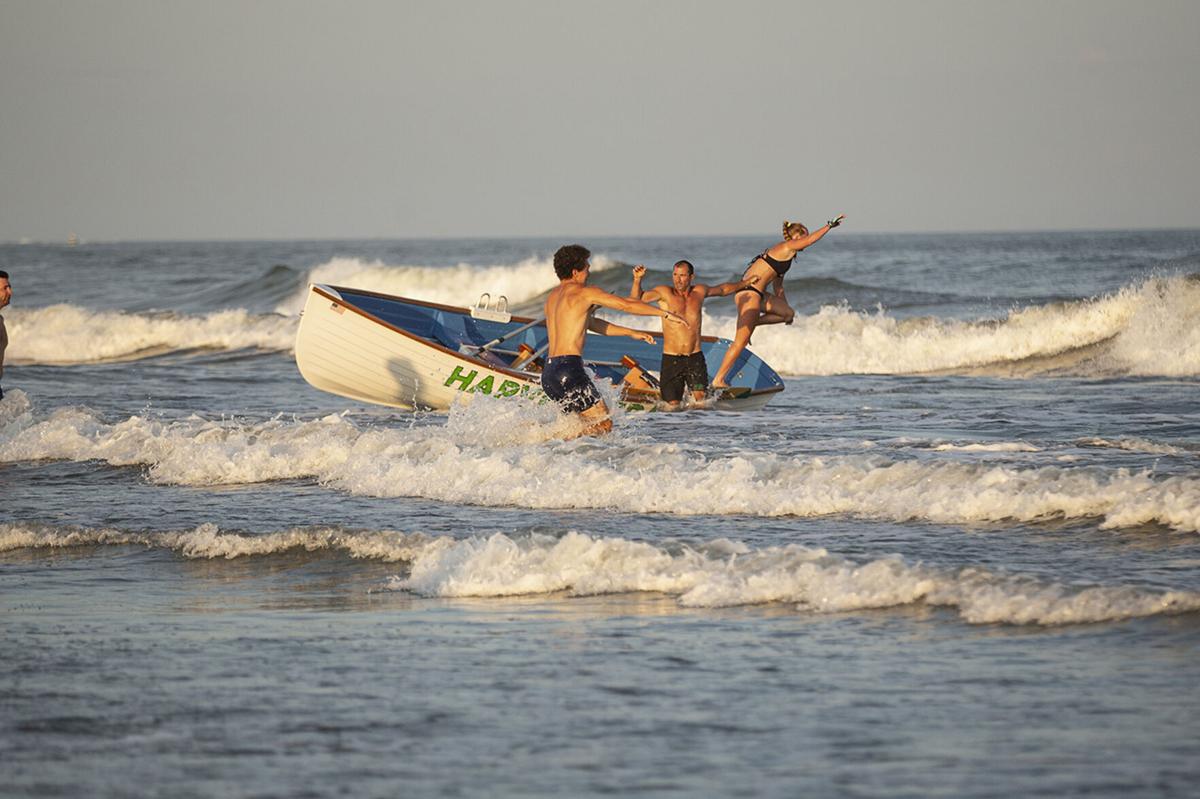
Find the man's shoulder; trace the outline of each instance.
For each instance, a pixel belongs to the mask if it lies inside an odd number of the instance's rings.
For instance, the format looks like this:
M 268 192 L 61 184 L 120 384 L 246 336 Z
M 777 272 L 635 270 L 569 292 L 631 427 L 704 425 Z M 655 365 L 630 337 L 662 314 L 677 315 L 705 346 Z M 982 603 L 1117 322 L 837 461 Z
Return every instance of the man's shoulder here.
M 579 292 L 581 287 L 573 283 L 564 282 L 553 288 L 547 295 L 548 299 L 554 297 L 559 298 L 565 301 L 568 301 L 572 298 L 579 296 Z
M 595 299 L 612 295 L 598 287 L 574 284 L 563 284 L 551 290 L 550 296 L 558 298 L 559 302 L 564 303 L 569 307 L 584 305 L 590 307 L 595 304 Z
M 586 285 L 579 287 L 575 295 L 581 298 L 593 298 L 609 296 L 615 296 L 606 290 L 598 286 Z

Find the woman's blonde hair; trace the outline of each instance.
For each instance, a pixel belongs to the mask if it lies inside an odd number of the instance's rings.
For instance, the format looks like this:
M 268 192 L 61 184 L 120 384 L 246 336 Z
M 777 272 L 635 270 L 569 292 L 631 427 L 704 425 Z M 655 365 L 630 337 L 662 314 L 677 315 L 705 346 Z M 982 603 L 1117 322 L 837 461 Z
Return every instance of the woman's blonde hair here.
M 799 222 L 791 222 L 784 220 L 782 228 L 783 230 L 783 236 L 785 240 L 790 238 L 793 234 L 798 233 L 801 235 L 808 235 L 809 232 L 806 226 Z

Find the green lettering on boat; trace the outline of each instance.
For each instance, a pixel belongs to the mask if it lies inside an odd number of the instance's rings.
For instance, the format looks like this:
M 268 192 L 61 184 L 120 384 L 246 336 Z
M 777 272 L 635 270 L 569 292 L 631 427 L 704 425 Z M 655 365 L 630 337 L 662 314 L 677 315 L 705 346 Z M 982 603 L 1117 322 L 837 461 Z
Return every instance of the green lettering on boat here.
M 489 375 L 482 380 L 469 390 L 472 393 L 478 392 L 491 395 L 495 376 Z
M 455 366 L 453 371 L 443 385 L 449 387 L 456 382 L 459 382 L 458 390 L 463 391 L 467 389 L 478 374 L 477 370 L 471 370 L 469 374 L 463 375 L 461 366 Z
M 497 389 L 496 396 L 505 397 L 515 396 L 521 389 L 520 384 L 510 380 L 504 380 Z

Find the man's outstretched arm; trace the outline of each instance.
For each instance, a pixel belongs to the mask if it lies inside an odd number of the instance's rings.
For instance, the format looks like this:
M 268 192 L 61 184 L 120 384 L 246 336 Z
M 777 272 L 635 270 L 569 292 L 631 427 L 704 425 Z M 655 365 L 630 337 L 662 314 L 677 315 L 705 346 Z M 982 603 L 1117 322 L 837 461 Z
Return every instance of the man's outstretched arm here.
M 691 328 L 686 319 L 672 312 L 664 310 L 657 306 L 636 300 L 616 296 L 597 287 L 587 287 L 583 297 L 589 304 L 608 308 L 635 315 L 656 316 Z
M 705 298 L 727 296 L 732 294 L 751 285 L 752 281 L 747 279 L 741 281 L 724 283 L 713 286 L 705 286 Z
M 654 335 L 646 331 L 635 330 L 593 317 L 588 324 L 587 329 L 605 336 L 625 336 L 646 342 L 651 344 L 655 343 Z

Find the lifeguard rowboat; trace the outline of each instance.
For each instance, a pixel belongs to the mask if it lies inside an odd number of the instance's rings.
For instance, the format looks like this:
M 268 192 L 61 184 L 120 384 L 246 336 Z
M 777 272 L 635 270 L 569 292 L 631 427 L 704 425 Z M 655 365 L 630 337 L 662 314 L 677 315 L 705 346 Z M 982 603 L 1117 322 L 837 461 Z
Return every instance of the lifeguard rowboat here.
M 311 284 L 301 318 L 294 352 L 301 375 L 317 389 L 360 401 L 406 409 L 446 409 L 461 395 L 487 394 L 497 398 L 541 393 L 538 363 L 549 342 L 544 321 L 467 308 L 454 307 L 343 287 Z M 598 378 L 622 386 L 622 404 L 629 410 L 653 410 L 659 398 L 652 387 L 661 366 L 661 346 L 626 338 L 588 334 L 582 357 Z M 716 409 L 745 411 L 762 409 L 784 384 L 771 368 L 747 349 L 736 363 L 731 376 L 734 389 L 715 401 Z M 730 341 L 705 336 L 701 344 L 710 372 L 715 371 Z

